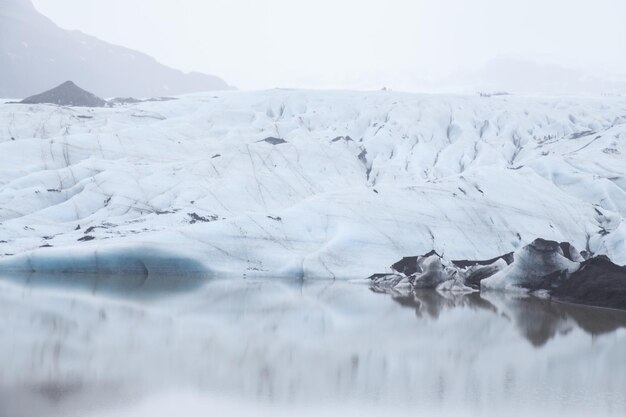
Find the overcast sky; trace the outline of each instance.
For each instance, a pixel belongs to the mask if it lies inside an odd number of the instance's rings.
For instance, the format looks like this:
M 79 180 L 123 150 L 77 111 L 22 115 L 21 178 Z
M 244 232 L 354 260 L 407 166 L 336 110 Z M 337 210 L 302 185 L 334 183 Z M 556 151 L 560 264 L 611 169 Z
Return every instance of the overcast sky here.
M 258 89 L 278 87 L 379 89 L 383 85 L 398 89 L 415 90 L 422 80 L 478 69 L 494 58 L 503 56 L 585 70 L 588 74 L 626 73 L 626 1 L 618 0 L 175 0 L 33 0 L 36 7 L 63 28 L 80 30 L 106 41 L 133 48 L 153 56 L 162 63 L 187 71 L 195 70 L 218 75 L 242 89 Z

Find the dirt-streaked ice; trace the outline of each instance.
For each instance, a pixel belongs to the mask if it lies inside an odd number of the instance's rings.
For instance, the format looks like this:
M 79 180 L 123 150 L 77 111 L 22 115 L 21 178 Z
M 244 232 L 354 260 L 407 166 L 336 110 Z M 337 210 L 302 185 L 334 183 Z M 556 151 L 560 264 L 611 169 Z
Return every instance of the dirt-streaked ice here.
M 321 92 L 276 90 L 260 92 L 227 92 L 185 96 L 173 101 L 140 103 L 100 109 L 8 104 L 0 105 L 0 270 L 159 273 L 155 255 L 176 261 L 177 271 L 225 275 L 323 277 L 366 277 L 405 256 L 434 250 L 450 259 L 488 259 L 517 249 L 539 237 L 567 242 L 596 254 L 606 254 L 617 264 L 626 264 L 626 99 L 618 97 L 586 98 L 442 96 L 386 92 Z

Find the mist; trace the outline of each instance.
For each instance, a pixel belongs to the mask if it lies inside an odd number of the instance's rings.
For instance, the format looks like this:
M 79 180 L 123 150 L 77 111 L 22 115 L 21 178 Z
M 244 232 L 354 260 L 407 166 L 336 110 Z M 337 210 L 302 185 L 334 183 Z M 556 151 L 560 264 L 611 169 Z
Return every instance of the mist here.
M 390 1 L 346 1 L 232 0 L 201 1 L 191 0 L 34 0 L 36 8 L 63 28 L 79 30 L 109 42 L 145 52 L 164 64 L 187 71 L 198 71 L 222 76 L 239 89 L 264 89 L 278 87 L 324 89 L 379 89 L 383 87 L 408 91 L 473 91 L 481 89 L 509 89 L 521 92 L 574 93 L 626 93 L 626 55 L 623 51 L 626 28 L 622 21 L 626 13 L 626 2 L 615 0 L 498 1 L 494 0 Z

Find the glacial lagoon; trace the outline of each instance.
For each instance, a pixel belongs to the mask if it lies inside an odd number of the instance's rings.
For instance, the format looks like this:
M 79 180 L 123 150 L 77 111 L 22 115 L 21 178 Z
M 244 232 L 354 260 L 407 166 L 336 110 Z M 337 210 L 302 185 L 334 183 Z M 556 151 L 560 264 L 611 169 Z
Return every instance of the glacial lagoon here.
M 30 275 L 0 277 L 0 357 L 0 417 L 64 416 L 100 417 L 244 415 L 291 416 L 337 415 L 512 416 L 626 416 L 626 312 L 557 303 L 521 295 L 496 293 L 456 295 L 428 291 L 386 294 L 375 292 L 363 281 L 259 279 L 216 279 Z

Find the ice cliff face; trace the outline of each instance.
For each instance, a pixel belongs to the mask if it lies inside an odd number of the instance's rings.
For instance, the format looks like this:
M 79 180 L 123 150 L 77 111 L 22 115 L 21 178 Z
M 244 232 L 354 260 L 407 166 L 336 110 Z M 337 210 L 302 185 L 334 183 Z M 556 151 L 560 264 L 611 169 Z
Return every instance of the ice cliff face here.
M 581 98 L 429 96 L 382 92 L 316 92 L 277 90 L 262 92 L 230 92 L 182 97 L 176 101 L 138 103 L 99 109 L 7 104 L 0 106 L 0 270 L 158 273 L 161 269 L 216 274 L 346 278 L 367 276 L 405 256 L 434 250 L 449 259 L 489 259 L 519 249 L 538 237 L 568 242 L 591 253 L 608 255 L 616 264 L 626 264 L 626 98 Z

